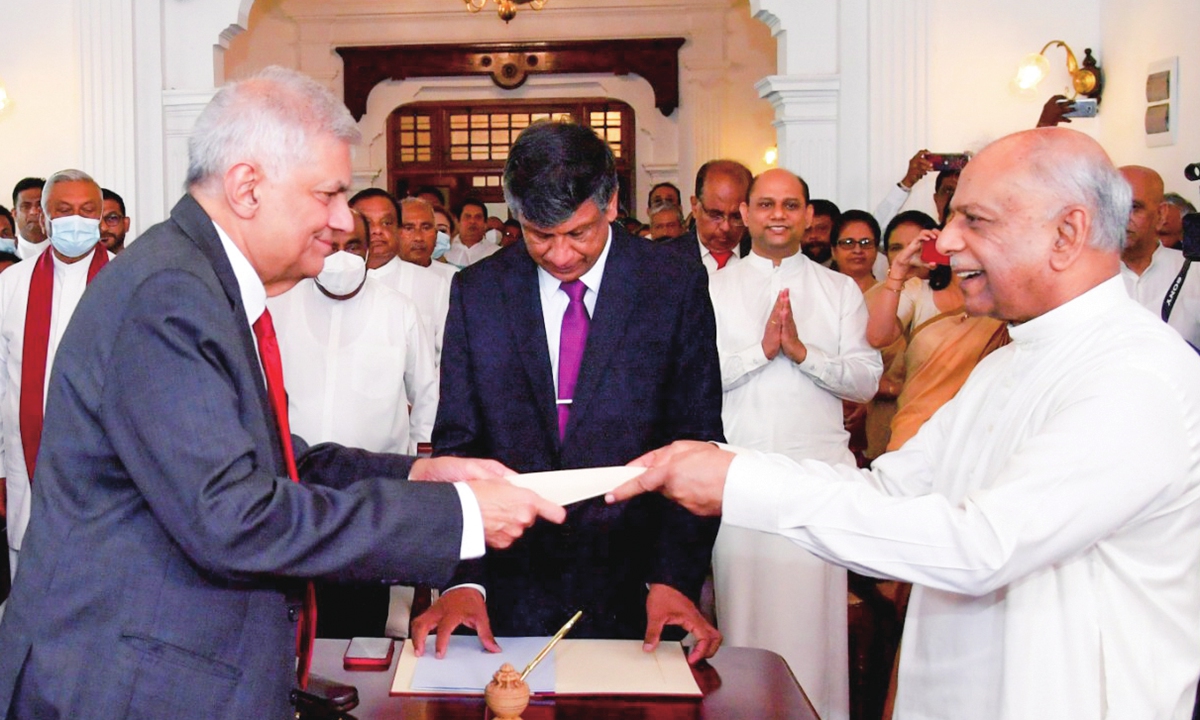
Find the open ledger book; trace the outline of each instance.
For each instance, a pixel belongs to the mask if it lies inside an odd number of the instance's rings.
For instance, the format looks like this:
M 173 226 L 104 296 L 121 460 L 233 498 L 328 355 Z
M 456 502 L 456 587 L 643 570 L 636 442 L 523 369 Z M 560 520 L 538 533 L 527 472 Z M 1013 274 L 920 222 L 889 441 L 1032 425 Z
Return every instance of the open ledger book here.
M 591 695 L 703 696 L 686 661 L 686 655 L 680 643 L 662 642 L 654 653 L 643 652 L 642 640 L 563 639 L 527 679 L 534 694 Z M 424 657 L 417 658 L 410 639 L 404 642 L 390 694 L 483 694 L 484 688 L 505 661 L 521 671 L 549 638 L 496 638 L 505 652 L 493 654 L 482 649 L 477 638 L 470 636 L 453 636 L 445 658 L 438 660 L 433 656 L 431 637 Z

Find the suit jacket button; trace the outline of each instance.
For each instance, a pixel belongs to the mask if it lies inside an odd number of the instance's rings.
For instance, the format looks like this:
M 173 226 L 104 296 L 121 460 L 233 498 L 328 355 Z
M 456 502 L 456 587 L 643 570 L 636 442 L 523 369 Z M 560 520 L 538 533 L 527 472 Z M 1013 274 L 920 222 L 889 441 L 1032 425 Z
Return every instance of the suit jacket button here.
M 288 610 L 288 617 L 290 621 L 294 622 L 298 622 L 301 614 L 301 609 L 297 607 L 290 607 Z

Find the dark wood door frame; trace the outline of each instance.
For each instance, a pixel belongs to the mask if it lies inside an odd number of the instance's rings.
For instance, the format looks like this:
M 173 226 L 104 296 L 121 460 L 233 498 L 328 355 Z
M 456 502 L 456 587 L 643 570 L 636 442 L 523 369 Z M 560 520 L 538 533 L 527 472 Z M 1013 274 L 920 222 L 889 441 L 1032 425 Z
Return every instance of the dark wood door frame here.
M 667 117 L 679 106 L 679 50 L 685 42 L 685 37 L 643 39 L 437 45 L 348 46 L 334 48 L 344 62 L 344 101 L 355 119 L 365 116 L 368 95 L 379 82 L 417 77 L 440 77 L 488 74 L 499 87 L 509 89 L 520 87 L 531 74 L 556 73 L 611 73 L 617 75 L 637 74 L 649 82 L 654 91 L 656 107 Z

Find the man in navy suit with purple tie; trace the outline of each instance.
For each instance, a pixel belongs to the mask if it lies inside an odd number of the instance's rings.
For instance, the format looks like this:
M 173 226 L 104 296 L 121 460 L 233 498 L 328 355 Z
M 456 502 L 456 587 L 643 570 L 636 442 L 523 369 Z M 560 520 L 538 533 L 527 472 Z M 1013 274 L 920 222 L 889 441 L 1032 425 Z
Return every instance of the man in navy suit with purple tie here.
M 504 174 L 504 191 L 526 239 L 457 274 L 452 289 L 443 350 L 441 398 L 433 436 L 434 454 L 494 458 L 521 472 L 622 465 L 671 439 L 722 440 L 720 372 L 715 343 L 715 322 L 703 266 L 679 262 L 676 253 L 630 235 L 617 224 L 617 179 L 612 151 L 591 129 L 574 124 L 542 123 L 529 127 L 512 146 Z M 688 517 L 661 501 L 606 506 L 599 497 L 570 506 L 562 527 L 535 527 L 509 549 L 461 564 L 449 588 L 429 611 L 414 622 L 414 639 L 420 653 L 430 630 L 436 631 L 439 654 L 458 625 L 475 627 L 485 648 L 496 649 L 493 636 L 550 635 L 580 608 L 584 615 L 571 633 L 576 637 L 640 638 L 656 646 L 665 625 L 678 626 L 697 637 L 690 661 L 713 655 L 721 637 L 694 606 L 708 569 L 718 522 Z

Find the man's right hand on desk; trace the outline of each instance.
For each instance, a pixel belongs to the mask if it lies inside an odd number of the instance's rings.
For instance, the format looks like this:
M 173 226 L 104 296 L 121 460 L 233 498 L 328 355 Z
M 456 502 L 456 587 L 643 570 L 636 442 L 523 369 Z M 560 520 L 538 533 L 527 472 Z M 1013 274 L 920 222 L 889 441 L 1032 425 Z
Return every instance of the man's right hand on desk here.
M 436 632 L 435 654 L 438 659 L 444 657 L 453 631 L 461 625 L 475 629 L 484 648 L 490 652 L 500 652 L 501 648 L 496 642 L 491 630 L 484 597 L 475 587 L 460 587 L 444 592 L 429 609 L 412 621 L 412 639 L 415 652 L 418 657 L 424 655 L 427 636 L 432 629 Z

